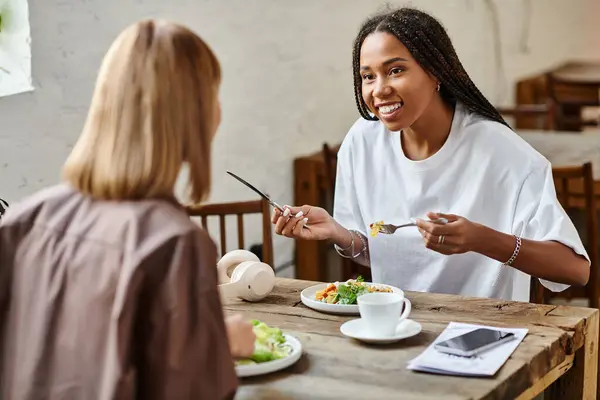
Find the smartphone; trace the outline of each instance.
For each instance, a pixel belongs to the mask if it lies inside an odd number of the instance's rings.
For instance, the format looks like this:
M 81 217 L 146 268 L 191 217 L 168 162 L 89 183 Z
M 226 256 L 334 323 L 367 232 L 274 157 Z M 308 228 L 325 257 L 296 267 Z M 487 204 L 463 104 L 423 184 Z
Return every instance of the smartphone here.
M 467 357 L 473 356 L 515 339 L 515 335 L 513 333 L 483 328 L 479 328 L 465 334 L 435 344 L 435 349 L 444 353 Z

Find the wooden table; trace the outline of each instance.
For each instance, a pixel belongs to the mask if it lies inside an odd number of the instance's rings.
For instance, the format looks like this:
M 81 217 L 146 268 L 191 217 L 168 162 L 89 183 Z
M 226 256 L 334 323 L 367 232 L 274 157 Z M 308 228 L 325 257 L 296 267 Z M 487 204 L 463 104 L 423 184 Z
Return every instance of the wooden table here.
M 585 62 L 581 61 L 579 62 L 568 62 L 556 68 L 551 71 L 554 75 L 562 80 L 569 81 L 576 83 L 581 83 L 592 84 L 600 86 L 600 62 L 596 61 L 589 61 Z
M 577 165 L 587 162 L 592 162 L 595 181 L 600 181 L 600 131 L 573 132 L 534 130 L 516 130 L 517 134 L 530 144 L 534 148 L 551 162 L 553 166 L 559 167 Z
M 297 364 L 283 371 L 263 376 L 243 379 L 236 399 L 481 399 L 530 399 L 548 387 L 544 399 L 596 399 L 598 355 L 598 310 L 592 309 L 541 305 L 425 293 L 406 292 L 412 303 L 411 318 L 422 324 L 423 330 L 419 335 L 392 345 L 382 346 L 368 346 L 341 336 L 339 328 L 342 323 L 352 318 L 320 313 L 307 308 L 300 301 L 300 291 L 316 282 L 282 279 L 278 279 L 273 293 L 261 302 L 249 303 L 238 300 L 228 300 L 224 305 L 226 314 L 242 313 L 248 318 L 255 318 L 277 327 L 298 338 L 303 344 L 304 354 Z M 454 377 L 414 372 L 406 369 L 407 362 L 422 352 L 443 330 L 450 321 L 516 328 L 529 328 L 529 333 L 507 362 L 493 378 L 476 378 Z
M 579 99 L 593 102 L 597 101 L 600 89 L 600 62 L 596 61 L 577 61 L 573 60 L 553 67 L 543 71 L 535 75 L 527 77 L 518 81 L 516 85 L 516 105 L 537 104 L 546 104 L 549 96 L 546 78 L 546 74 L 550 72 L 559 79 L 572 82 L 576 84 L 583 84 L 597 87 L 597 90 L 588 92 Z M 531 129 L 536 127 L 538 117 L 523 115 L 515 118 L 516 127 L 522 129 L 527 128 Z M 581 108 L 576 106 L 574 107 L 566 107 L 563 111 L 566 115 L 575 116 L 581 114 Z M 572 129 L 578 129 L 574 125 Z
M 526 130 L 519 130 L 518 133 L 554 165 L 561 166 L 579 164 L 589 161 L 593 163 L 596 185 L 596 192 L 599 197 L 597 203 L 600 207 L 600 132 L 561 132 Z M 294 160 L 294 205 L 301 205 L 308 204 L 318 206 L 324 206 L 327 198 L 326 193 L 328 185 L 325 176 L 324 162 L 322 152 L 318 151 L 312 154 Z M 327 244 L 322 242 L 296 240 L 295 247 L 295 255 L 296 277 L 301 279 L 316 280 L 321 281 L 326 280 L 326 267 Z M 577 193 L 577 187 L 572 191 Z M 573 206 L 577 206 L 577 202 L 574 202 Z M 581 186 L 580 191 L 584 191 Z
M 597 197 L 596 205 L 600 210 L 600 131 L 574 132 L 554 131 L 532 130 L 517 130 L 517 133 L 534 148 L 549 160 L 553 167 L 561 167 L 579 165 L 588 162 L 592 163 L 595 186 L 595 192 Z M 575 194 L 580 195 L 569 199 L 569 206 L 580 208 L 584 208 L 583 187 L 583 182 L 571 182 L 570 187 L 570 191 Z

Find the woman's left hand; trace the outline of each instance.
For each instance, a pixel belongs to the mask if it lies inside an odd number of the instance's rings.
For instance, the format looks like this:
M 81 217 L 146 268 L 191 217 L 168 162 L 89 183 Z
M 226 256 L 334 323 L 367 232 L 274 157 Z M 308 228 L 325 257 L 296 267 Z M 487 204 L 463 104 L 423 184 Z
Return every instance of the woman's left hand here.
M 417 225 L 427 248 L 446 255 L 467 253 L 465 252 L 475 251 L 479 239 L 482 226 L 472 222 L 465 218 L 451 214 L 434 213 L 430 212 L 426 216 L 432 220 L 443 218 L 447 219 L 449 223 L 443 224 L 417 219 Z

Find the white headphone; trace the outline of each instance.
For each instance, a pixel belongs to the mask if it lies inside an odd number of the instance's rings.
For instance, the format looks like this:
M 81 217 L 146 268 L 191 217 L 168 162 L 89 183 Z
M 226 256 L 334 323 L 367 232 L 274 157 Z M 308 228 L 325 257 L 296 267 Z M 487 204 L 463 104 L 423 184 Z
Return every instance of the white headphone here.
M 247 301 L 254 302 L 261 300 L 267 296 L 273 289 L 275 281 L 275 275 L 273 269 L 268 265 L 261 262 L 255 254 L 245 250 L 234 250 L 224 255 L 218 262 L 217 267 L 220 293 L 222 297 L 238 297 Z M 226 272 L 231 266 L 236 266 L 230 279 Z

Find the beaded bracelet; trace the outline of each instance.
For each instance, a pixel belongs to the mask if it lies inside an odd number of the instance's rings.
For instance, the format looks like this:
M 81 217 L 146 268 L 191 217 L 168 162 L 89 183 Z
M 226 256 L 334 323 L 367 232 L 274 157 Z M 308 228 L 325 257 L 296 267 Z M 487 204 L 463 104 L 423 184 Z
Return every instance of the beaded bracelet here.
M 370 265 L 370 261 L 368 251 L 368 247 L 366 238 L 360 232 L 356 232 L 363 245 L 363 247 L 361 250 L 360 254 L 364 253 L 364 259 L 368 262 L 366 263 Z

